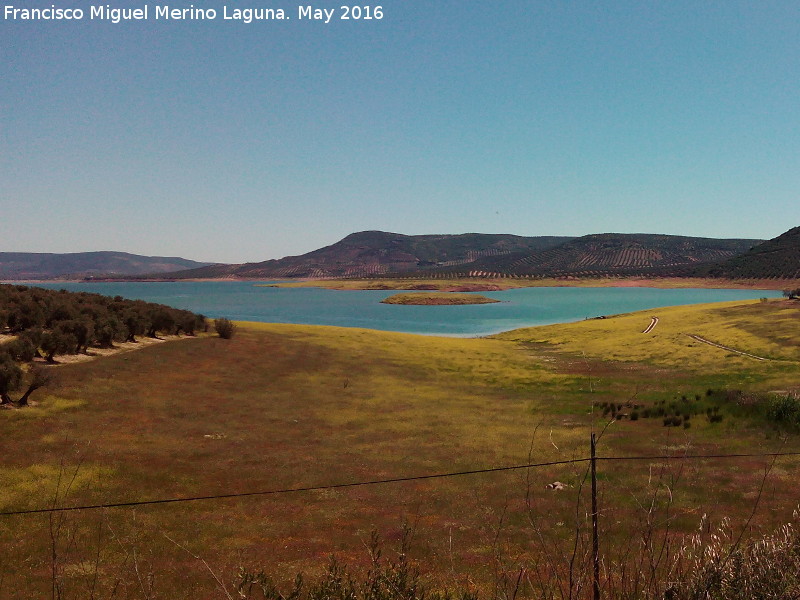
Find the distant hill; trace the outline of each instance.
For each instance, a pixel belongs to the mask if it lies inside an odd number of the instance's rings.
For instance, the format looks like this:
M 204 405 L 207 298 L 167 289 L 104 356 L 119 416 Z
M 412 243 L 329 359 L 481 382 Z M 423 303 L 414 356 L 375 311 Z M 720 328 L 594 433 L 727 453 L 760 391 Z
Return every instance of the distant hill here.
M 699 274 L 715 277 L 734 278 L 761 278 L 800 279 L 800 227 L 795 227 L 779 236 L 757 245 L 745 253 L 715 265 L 700 270 Z
M 723 261 L 747 251 L 762 241 L 754 239 L 720 239 L 651 234 L 629 234 L 605 233 L 588 235 L 573 239 L 552 248 L 530 252 L 521 252 L 500 257 L 490 257 L 476 261 L 471 265 L 471 269 L 502 274 L 540 276 L 620 276 L 641 275 L 682 276 L 697 265 Z
M 513 253 L 541 251 L 557 246 L 573 238 L 548 236 L 524 237 L 507 234 L 407 235 L 377 231 L 366 231 L 352 234 L 334 244 L 302 255 L 240 265 L 218 265 L 171 274 L 177 278 L 211 278 L 222 277 L 255 278 L 330 277 L 368 277 L 403 272 L 462 267 L 484 257 L 509 255 Z
M 551 236 L 525 237 L 506 234 L 408 235 L 378 231 L 366 231 L 349 235 L 336 243 L 303 255 L 240 265 L 216 265 L 162 275 L 169 278 L 347 278 L 394 276 L 462 277 L 472 275 L 552 277 L 565 276 L 587 277 L 648 275 L 653 276 L 688 276 L 699 266 L 716 264 L 746 252 L 763 241 L 756 239 L 720 239 L 652 234 L 596 234 L 579 237 Z
M 68 253 L 42 253 L 0 252 L 0 279 L 11 280 L 68 278 L 80 278 L 96 276 L 108 277 L 138 275 L 150 273 L 162 273 L 205 266 L 210 264 L 174 257 L 151 257 L 112 251 Z
M 754 239 L 719 239 L 653 234 L 629 234 L 607 233 L 578 237 L 556 236 L 525 237 L 507 234 L 408 235 L 378 231 L 367 231 L 350 234 L 338 242 L 302 255 L 245 264 L 210 264 L 174 257 L 150 257 L 118 252 L 94 252 L 63 254 L 24 253 L 0 253 L 0 279 L 108 278 L 143 279 L 235 278 L 250 279 L 305 278 L 355 278 L 388 276 L 459 277 L 468 276 L 583 277 L 634 276 L 694 276 L 740 278 L 800 278 L 800 226 L 770 241 Z

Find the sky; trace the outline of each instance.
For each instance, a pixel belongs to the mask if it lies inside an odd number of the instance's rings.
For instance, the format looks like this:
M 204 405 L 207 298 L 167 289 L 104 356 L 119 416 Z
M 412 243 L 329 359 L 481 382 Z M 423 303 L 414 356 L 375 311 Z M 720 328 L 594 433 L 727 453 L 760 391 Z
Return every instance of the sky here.
M 89 18 L 91 1 L 0 1 L 0 251 L 61 252 L 113 250 L 217 262 L 252 262 L 309 252 L 359 230 L 381 230 L 407 234 L 483 232 L 536 236 L 643 232 L 726 238 L 772 238 L 800 223 L 800 8 L 797 1 L 699 1 L 381 0 L 382 19 L 343 20 L 342 1 L 308 4 L 287 0 L 203 0 L 169 4 L 109 0 L 109 8 L 148 8 L 148 19 L 116 23 Z M 8 7 L 84 9 L 83 20 L 27 20 L 10 18 Z M 222 18 L 226 9 L 281 8 L 289 19 L 245 22 Z M 217 19 L 156 20 L 157 7 L 216 9 Z M 334 10 L 331 22 L 298 19 L 301 5 Z

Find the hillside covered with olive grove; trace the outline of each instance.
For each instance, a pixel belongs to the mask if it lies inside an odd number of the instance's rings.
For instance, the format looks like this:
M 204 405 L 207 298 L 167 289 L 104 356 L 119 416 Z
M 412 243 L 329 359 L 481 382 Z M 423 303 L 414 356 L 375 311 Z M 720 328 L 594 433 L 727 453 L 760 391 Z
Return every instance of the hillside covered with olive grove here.
M 184 334 L 191 336 L 207 328 L 205 316 L 163 305 L 96 294 L 49 290 L 19 285 L 0 285 L 0 405 L 14 404 L 25 405 L 32 392 L 47 384 L 51 377 L 48 367 L 57 363 L 57 357 L 64 355 L 87 354 L 91 348 L 111 348 L 119 342 L 135 342 L 143 336 L 154 338 L 160 335 Z M 24 392 L 17 401 L 12 401 L 11 392 L 24 388 Z

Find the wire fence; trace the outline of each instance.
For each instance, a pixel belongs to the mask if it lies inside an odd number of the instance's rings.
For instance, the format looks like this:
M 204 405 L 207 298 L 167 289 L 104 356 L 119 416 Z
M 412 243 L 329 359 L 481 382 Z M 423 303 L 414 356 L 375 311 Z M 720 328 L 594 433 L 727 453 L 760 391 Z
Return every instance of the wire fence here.
M 774 452 L 770 453 L 693 454 L 648 455 L 640 456 L 601 456 L 503 466 L 439 473 L 318 485 L 222 494 L 124 501 L 109 503 L 49 507 L 23 510 L 1 511 L 0 517 L 74 511 L 83 511 L 114 508 L 207 501 L 330 490 L 392 484 L 397 483 L 441 479 L 502 472 L 595 462 L 606 462 L 702 460 L 732 460 L 746 458 L 774 458 L 800 456 L 800 452 Z

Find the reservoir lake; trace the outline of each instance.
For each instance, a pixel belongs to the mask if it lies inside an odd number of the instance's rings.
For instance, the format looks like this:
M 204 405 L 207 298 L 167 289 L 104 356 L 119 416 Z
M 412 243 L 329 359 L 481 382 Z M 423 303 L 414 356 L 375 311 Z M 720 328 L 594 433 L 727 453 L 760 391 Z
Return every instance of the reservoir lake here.
M 502 302 L 491 304 L 451 306 L 416 306 L 381 304 L 381 300 L 400 291 L 342 291 L 317 288 L 292 288 L 260 287 L 256 284 L 271 282 L 212 281 L 208 282 L 98 282 L 39 283 L 39 287 L 80 292 L 90 292 L 160 303 L 200 313 L 210 318 L 225 317 L 233 320 L 354 327 L 421 334 L 467 337 L 488 335 L 517 328 L 574 321 L 667 306 L 779 297 L 781 292 L 769 290 L 617 288 L 535 287 L 480 293 Z

